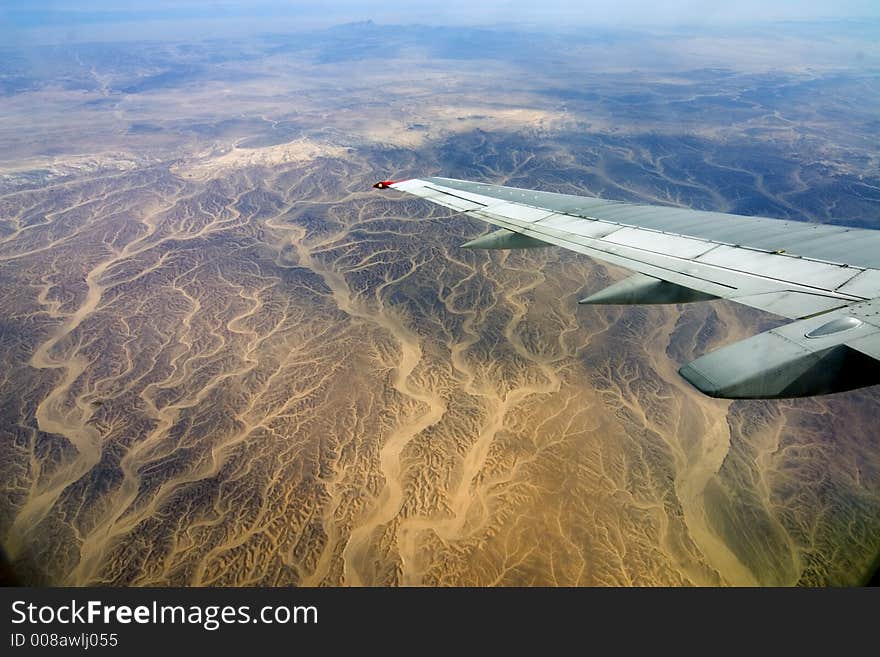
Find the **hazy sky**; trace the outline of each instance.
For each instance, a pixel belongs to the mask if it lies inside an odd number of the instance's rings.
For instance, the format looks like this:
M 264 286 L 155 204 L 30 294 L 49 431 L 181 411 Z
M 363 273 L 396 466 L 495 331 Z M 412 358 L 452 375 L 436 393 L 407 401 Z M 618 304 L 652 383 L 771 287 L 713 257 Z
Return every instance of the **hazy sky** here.
M 310 2 L 275 0 L 91 0 L 0 0 L 0 33 L 13 42 L 42 40 L 41 35 L 54 40 L 98 40 L 131 37 L 169 38 L 207 36 L 258 31 L 284 31 L 369 19 L 384 23 L 464 24 L 587 25 L 630 27 L 685 25 L 719 25 L 772 20 L 794 20 L 880 18 L 880 0 L 733 0 L 726 2 L 700 2 L 692 0 L 598 0 L 582 2 L 571 0 L 433 0 L 414 2 L 403 0 L 335 0 L 331 2 Z

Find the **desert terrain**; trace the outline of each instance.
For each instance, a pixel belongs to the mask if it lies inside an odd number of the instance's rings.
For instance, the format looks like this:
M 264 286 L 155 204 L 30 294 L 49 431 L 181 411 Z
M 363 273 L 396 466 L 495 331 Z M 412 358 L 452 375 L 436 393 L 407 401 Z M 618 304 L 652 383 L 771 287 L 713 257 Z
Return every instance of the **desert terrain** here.
M 612 34 L 599 38 L 365 24 L 236 42 L 92 44 L 9 50 L 0 70 L 0 483 L 0 539 L 19 580 L 36 585 L 218 586 L 461 585 L 852 585 L 869 577 L 880 549 L 880 443 L 877 388 L 803 400 L 731 402 L 703 397 L 677 375 L 678 366 L 712 349 L 772 326 L 780 319 L 725 302 L 649 307 L 579 307 L 576 301 L 627 273 L 558 249 L 481 252 L 458 247 L 490 228 L 474 220 L 372 185 L 376 180 L 438 175 L 616 199 L 880 228 L 880 155 L 876 143 L 880 87 L 876 45 L 846 32 L 815 48 L 816 61 L 804 62 L 797 47 L 775 51 L 769 38 L 749 40 L 737 61 L 707 60 L 710 44 L 696 36 L 657 64 L 663 39 Z M 851 58 L 836 45 L 853 42 L 862 55 Z

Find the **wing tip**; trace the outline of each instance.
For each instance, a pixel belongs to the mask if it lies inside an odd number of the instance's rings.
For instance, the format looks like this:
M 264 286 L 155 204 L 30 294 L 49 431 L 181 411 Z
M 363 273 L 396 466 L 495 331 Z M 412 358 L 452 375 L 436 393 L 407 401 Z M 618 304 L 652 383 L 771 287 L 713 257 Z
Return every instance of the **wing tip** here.
M 394 185 L 405 181 L 403 180 L 386 180 L 380 181 L 372 185 L 373 188 L 380 189 L 385 189 L 390 188 Z

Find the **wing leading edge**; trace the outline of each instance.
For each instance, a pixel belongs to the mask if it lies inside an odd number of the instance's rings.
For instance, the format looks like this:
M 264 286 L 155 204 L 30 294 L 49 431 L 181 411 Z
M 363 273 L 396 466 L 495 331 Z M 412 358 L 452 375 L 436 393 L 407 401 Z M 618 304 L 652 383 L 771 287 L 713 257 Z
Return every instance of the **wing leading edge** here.
M 580 303 L 680 303 L 723 298 L 797 321 L 716 350 L 680 368 L 681 375 L 706 395 L 728 398 L 780 398 L 824 394 L 880 383 L 880 231 L 627 203 L 441 178 L 378 182 L 374 187 L 399 190 L 490 223 L 500 229 L 464 244 L 468 248 L 530 248 L 555 245 L 635 271 L 634 276 L 583 299 Z

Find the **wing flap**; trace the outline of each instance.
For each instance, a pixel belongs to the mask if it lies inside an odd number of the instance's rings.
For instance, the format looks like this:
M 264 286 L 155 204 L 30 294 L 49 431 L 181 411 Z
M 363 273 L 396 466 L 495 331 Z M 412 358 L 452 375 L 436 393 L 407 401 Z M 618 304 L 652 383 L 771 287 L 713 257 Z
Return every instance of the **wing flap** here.
M 804 259 L 793 256 L 757 251 L 749 248 L 720 246 L 699 257 L 700 262 L 736 271 L 753 273 L 766 278 L 791 283 L 797 283 L 823 290 L 832 291 L 845 284 L 862 271 L 859 269 Z
M 808 317 L 827 312 L 842 307 L 850 302 L 834 297 L 830 297 L 809 293 L 797 292 L 786 290 L 752 295 L 729 297 L 732 301 L 784 317 L 793 318 Z
M 710 251 L 719 248 L 717 244 L 708 241 L 675 235 L 664 234 L 651 231 L 627 227 L 623 227 L 602 238 L 605 242 L 627 246 L 651 252 L 664 254 L 686 259 L 697 259 L 703 257 Z

